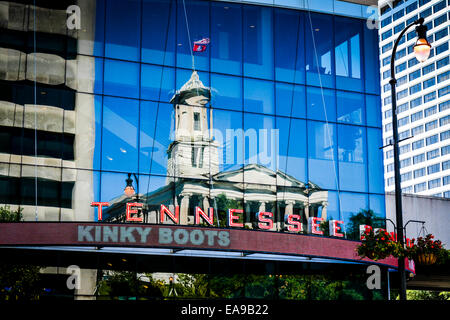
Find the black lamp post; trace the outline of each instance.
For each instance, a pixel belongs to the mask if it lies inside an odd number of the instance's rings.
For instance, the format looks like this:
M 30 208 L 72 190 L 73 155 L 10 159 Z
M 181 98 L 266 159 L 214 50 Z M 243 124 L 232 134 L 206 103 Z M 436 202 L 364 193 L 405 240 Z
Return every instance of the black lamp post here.
M 398 138 L 398 127 L 396 109 L 397 105 L 396 100 L 396 83 L 397 81 L 395 77 L 395 59 L 397 47 L 402 37 L 409 28 L 415 25 L 419 25 L 416 28 L 418 39 L 414 47 L 414 52 L 416 57 L 420 62 L 424 62 L 429 57 L 431 45 L 427 42 L 426 35 L 427 27 L 423 23 L 425 18 L 420 18 L 408 25 L 399 35 L 395 42 L 392 53 L 390 62 L 391 74 L 391 78 L 389 82 L 391 86 L 392 112 L 393 122 L 392 120 L 393 128 L 394 168 L 395 190 L 396 224 L 398 238 L 402 246 L 404 246 L 404 237 L 403 226 L 401 189 L 400 172 L 400 168 Z M 405 262 L 404 258 L 399 258 L 398 263 L 398 267 L 400 278 L 400 300 L 406 300 L 406 285 Z

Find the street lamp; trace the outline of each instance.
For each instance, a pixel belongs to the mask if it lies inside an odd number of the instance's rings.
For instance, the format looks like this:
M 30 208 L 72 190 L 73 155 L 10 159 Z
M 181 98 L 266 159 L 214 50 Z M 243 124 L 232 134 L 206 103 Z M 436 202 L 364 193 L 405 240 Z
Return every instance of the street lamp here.
M 392 112 L 393 122 L 392 120 L 393 134 L 394 168 L 395 191 L 396 223 L 398 239 L 400 239 L 400 244 L 404 246 L 403 220 L 402 213 L 402 206 L 400 172 L 400 168 L 398 138 L 398 126 L 396 110 L 397 105 L 396 98 L 396 83 L 397 81 L 395 77 L 395 59 L 397 47 L 401 39 L 407 30 L 417 24 L 416 31 L 418 39 L 414 47 L 414 53 L 419 62 L 424 62 L 429 57 L 431 46 L 426 38 L 427 27 L 423 25 L 424 19 L 422 17 L 407 26 L 399 35 L 395 42 L 390 62 L 391 74 L 391 78 L 389 82 L 391 86 Z M 398 263 L 398 267 L 400 278 L 400 300 L 406 300 L 406 286 L 405 263 L 405 258 L 399 258 Z
M 126 181 L 126 186 L 124 190 L 124 194 L 128 197 L 132 197 L 135 193 L 135 190 L 133 186 L 133 180 L 131 178 L 131 173 L 128 173 L 128 178 L 124 181 Z

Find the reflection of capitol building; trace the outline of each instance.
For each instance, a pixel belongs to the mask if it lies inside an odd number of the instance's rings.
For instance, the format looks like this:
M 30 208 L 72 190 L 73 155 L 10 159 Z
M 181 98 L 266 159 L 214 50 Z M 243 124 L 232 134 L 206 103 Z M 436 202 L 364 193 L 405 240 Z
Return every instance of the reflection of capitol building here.
M 147 194 L 139 196 L 139 202 L 144 202 L 144 222 L 158 223 L 160 204 L 168 205 L 172 211 L 178 204 L 180 216 L 180 224 L 194 224 L 194 209 L 197 205 L 205 211 L 212 206 L 217 217 L 218 210 L 226 210 L 215 201 L 219 198 L 230 200 L 240 205 L 245 213 L 244 223 L 251 228 L 255 212 L 273 212 L 275 216 L 274 228 L 281 229 L 284 214 L 299 214 L 304 224 L 308 217 L 328 217 L 326 212 L 328 193 L 312 183 L 306 184 L 280 171 L 275 171 L 258 164 L 249 164 L 236 170 L 219 172 L 219 144 L 212 135 L 212 108 L 204 107 L 210 98 L 210 90 L 203 85 L 195 70 L 190 79 L 171 99 L 175 109 L 175 125 L 174 140 L 168 148 L 167 180 L 165 186 Z M 103 209 L 108 221 L 125 220 L 125 203 L 131 200 L 124 195 L 110 202 L 110 207 Z
M 56 3 L 39 2 L 42 7 L 28 4 L 0 1 L 0 176 L 1 204 L 10 205 L 11 209 L 22 208 L 25 220 L 53 221 L 94 220 L 88 203 L 93 200 L 93 193 L 86 190 L 93 190 L 93 175 L 91 170 L 79 170 L 75 168 L 92 169 L 94 149 L 94 100 L 95 60 L 82 54 L 92 54 L 93 46 L 95 15 L 95 1 L 81 0 L 76 2 L 81 9 L 83 24 L 83 30 L 71 30 L 66 26 L 68 1 Z

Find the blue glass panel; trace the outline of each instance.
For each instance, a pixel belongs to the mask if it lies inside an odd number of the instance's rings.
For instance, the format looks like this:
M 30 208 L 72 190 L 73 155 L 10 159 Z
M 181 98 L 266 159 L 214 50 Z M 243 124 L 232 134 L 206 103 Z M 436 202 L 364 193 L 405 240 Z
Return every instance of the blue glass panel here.
M 276 83 L 276 113 L 277 115 L 297 117 L 298 118 L 306 118 L 306 108 L 305 87 L 300 85 L 296 85 L 283 83 Z
M 175 72 L 173 68 L 143 64 L 141 64 L 141 98 L 144 99 L 159 101 L 164 102 L 169 102 L 175 91 Z
M 337 122 L 343 122 L 357 124 L 365 124 L 365 114 L 364 95 L 359 93 L 336 91 L 337 107 Z
M 320 88 L 308 87 L 306 91 L 307 97 L 307 118 L 316 120 L 331 121 L 336 121 L 336 103 L 335 92 L 334 90 L 326 89 L 321 90 Z
M 212 100 L 211 105 L 215 107 L 228 109 L 241 111 L 243 102 L 242 99 L 242 78 L 238 77 L 230 76 L 223 75 L 211 74 L 212 94 Z
M 139 61 L 140 57 L 140 35 L 141 23 L 140 19 L 141 15 L 140 8 L 140 2 L 133 0 L 110 0 L 106 2 L 106 36 L 105 53 L 106 57 L 135 61 Z
M 243 9 L 243 26 L 244 59 L 244 75 L 254 77 L 269 79 L 273 79 L 273 62 L 274 56 L 272 16 L 272 9 L 267 7 L 249 6 L 244 6 Z
M 348 237 L 356 239 L 359 239 L 359 225 L 365 223 L 361 223 L 360 219 L 357 218 L 358 213 L 364 213 L 364 210 L 369 210 L 368 195 L 366 194 L 350 193 L 344 192 L 340 192 L 340 202 L 341 218 L 345 224 L 345 229 Z
M 139 98 L 139 64 L 137 63 L 105 59 L 104 69 L 104 94 L 108 95 L 128 97 L 135 98 Z
M 257 164 L 275 171 L 277 166 L 278 146 L 278 133 L 275 129 L 275 118 L 271 116 L 244 113 L 244 165 L 253 164 Z M 274 184 L 275 182 L 275 175 L 274 180 L 261 182 L 261 183 Z M 252 182 L 250 179 L 248 182 Z
M 361 46 L 362 42 L 362 22 L 359 20 L 335 16 L 335 55 L 336 77 L 336 87 L 342 89 L 357 91 L 363 91 L 362 62 L 362 50 Z
M 242 113 L 226 110 L 216 110 L 214 112 L 213 119 L 214 139 L 218 142 L 219 164 L 219 170 L 222 171 L 241 169 L 243 165 L 244 159 L 243 153 L 244 149 L 243 141 L 244 137 L 243 130 L 243 122 Z
M 274 114 L 275 109 L 274 106 L 274 87 L 273 82 L 262 80 L 250 79 L 244 78 L 244 110 L 246 111 L 262 113 L 269 114 Z
M 95 111 L 94 115 L 95 119 L 95 140 L 93 160 L 93 170 L 101 170 L 101 160 L 102 138 L 102 114 L 103 100 L 102 96 L 94 96 L 94 105 Z
M 384 195 L 381 195 L 369 194 L 369 204 L 370 210 L 372 210 L 377 218 L 379 218 L 384 219 L 386 216 L 385 199 Z M 384 222 L 379 221 L 382 223 Z
M 367 192 L 367 166 L 366 143 L 366 128 L 347 125 L 338 125 L 338 138 L 339 174 L 339 185 L 341 190 L 355 191 L 362 192 Z
M 379 58 L 378 35 L 378 29 L 370 29 L 365 27 L 363 28 L 364 36 L 364 51 L 363 58 L 365 85 L 365 91 L 369 93 L 378 94 L 380 93 L 380 75 Z
M 306 120 L 292 119 L 281 117 L 276 117 L 276 128 L 279 133 L 279 140 L 278 149 L 279 153 L 278 160 L 278 170 L 295 178 L 304 183 L 307 183 L 307 152 L 306 147 L 307 145 Z M 282 177 L 278 176 L 277 180 L 277 184 L 284 185 L 285 181 Z
M 126 185 L 126 181 L 125 181 L 128 177 L 127 173 L 117 173 L 101 172 L 101 184 L 100 199 L 105 202 L 109 202 L 114 199 L 118 198 L 124 195 L 124 190 Z M 106 208 L 103 208 L 103 219 L 107 218 L 108 216 Z M 135 189 L 136 187 L 135 183 L 134 185 Z
M 210 38 L 209 29 L 210 31 L 209 23 L 210 19 L 209 10 L 209 3 L 205 1 L 191 0 L 185 2 L 185 11 L 182 3 L 178 3 L 177 20 L 177 66 L 192 69 L 192 56 L 194 57 L 195 69 L 208 71 L 209 69 L 210 46 L 208 44 L 203 52 L 193 52 L 194 42 L 199 41 L 203 39 Z
M 175 37 L 176 15 L 176 0 L 160 1 L 162 0 L 143 0 L 142 27 L 142 55 L 141 60 L 144 62 L 173 66 L 175 62 L 175 51 L 176 41 Z
M 139 110 L 139 104 L 137 100 L 133 100 L 121 98 L 105 97 L 103 103 L 103 128 L 102 139 L 103 143 L 102 148 L 102 169 L 125 172 L 136 172 L 138 168 L 138 154 L 137 150 L 138 136 Z
M 211 53 L 211 70 L 215 72 L 239 75 L 242 75 L 242 17 L 241 6 L 228 3 L 223 3 L 211 2 L 211 35 L 212 41 L 210 45 Z
M 275 9 L 275 45 L 275 72 L 275 76 L 276 80 L 294 83 L 305 84 L 305 61 L 304 16 L 301 12 L 288 10 Z
M 340 220 L 341 216 L 339 208 L 339 193 L 334 191 L 326 191 L 327 193 L 327 202 L 328 204 L 326 208 L 326 212 L 327 214 L 326 219 L 331 220 L 335 219 L 336 220 Z M 344 231 L 343 229 L 342 232 Z
M 372 126 L 380 127 L 381 125 L 381 115 L 380 96 L 367 95 L 365 96 L 366 102 L 366 113 L 367 125 Z
M 306 78 L 307 84 L 318 86 L 330 87 L 334 87 L 335 77 L 333 39 L 330 35 L 334 34 L 332 16 L 323 14 L 311 13 L 305 24 L 305 33 L 306 43 L 305 47 L 309 49 L 306 52 Z
M 321 122 L 309 121 L 307 122 L 308 142 L 308 167 L 309 181 L 317 185 L 322 188 L 329 189 L 337 189 L 337 171 L 336 128 L 335 124 L 329 124 Z
M 383 152 L 379 149 L 383 144 L 382 138 L 382 134 L 381 129 L 367 128 L 367 138 L 368 160 L 369 191 L 369 192 L 380 193 L 384 193 L 384 184 L 382 172 L 383 172 Z
M 173 139 L 174 119 L 173 105 L 170 104 L 142 101 L 140 105 L 140 128 L 139 173 L 167 175 L 167 166 L 168 156 L 167 151 Z

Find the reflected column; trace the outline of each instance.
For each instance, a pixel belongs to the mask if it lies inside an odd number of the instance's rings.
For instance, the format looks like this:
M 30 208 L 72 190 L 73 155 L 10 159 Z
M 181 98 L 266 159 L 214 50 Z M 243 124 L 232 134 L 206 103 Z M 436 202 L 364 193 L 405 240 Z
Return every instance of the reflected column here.
M 189 203 L 190 197 L 193 195 L 190 193 L 183 193 L 179 195 L 181 196 L 180 210 L 180 224 L 183 225 L 187 225 L 188 223 L 188 217 Z

